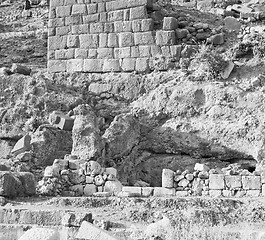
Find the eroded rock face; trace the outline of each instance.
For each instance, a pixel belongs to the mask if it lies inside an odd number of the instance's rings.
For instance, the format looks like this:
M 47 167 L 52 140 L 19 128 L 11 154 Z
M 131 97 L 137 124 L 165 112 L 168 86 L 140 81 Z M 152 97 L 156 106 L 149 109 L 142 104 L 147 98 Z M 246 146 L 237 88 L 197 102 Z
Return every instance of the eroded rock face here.
M 41 125 L 32 135 L 31 144 L 34 156 L 37 160 L 36 164 L 44 166 L 51 165 L 55 159 L 59 159 L 64 157 L 64 155 L 69 154 L 72 148 L 72 139 L 71 132 L 58 129 L 50 125 Z
M 116 116 L 111 124 L 104 134 L 103 137 L 105 139 L 106 145 L 106 153 L 108 157 L 113 158 L 121 156 L 128 155 L 132 148 L 138 144 L 140 140 L 140 123 L 135 118 L 135 117 L 130 114 L 121 114 L 117 116 Z
M 91 107 L 88 105 L 81 105 L 74 109 L 75 119 L 73 128 L 72 133 L 73 142 L 72 151 L 72 155 L 77 155 L 79 158 L 88 160 L 92 158 L 95 158 L 101 155 L 102 148 L 102 144 L 100 136 L 100 130 L 98 124 L 98 119 Z

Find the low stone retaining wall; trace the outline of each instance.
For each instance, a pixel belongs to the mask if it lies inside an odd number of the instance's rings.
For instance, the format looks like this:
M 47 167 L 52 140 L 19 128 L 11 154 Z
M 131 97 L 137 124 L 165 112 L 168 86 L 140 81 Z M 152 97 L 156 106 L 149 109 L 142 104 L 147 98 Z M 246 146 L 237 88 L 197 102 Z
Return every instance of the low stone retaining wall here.
M 200 171 L 196 171 L 192 173 L 185 171 L 182 173 L 173 171 L 169 169 L 164 169 L 162 175 L 162 185 L 165 191 L 171 191 L 171 195 L 182 196 L 200 196 L 223 197 L 254 197 L 265 196 L 265 172 L 257 172 L 251 173 L 246 170 L 242 170 L 236 171 L 227 169 L 223 170 L 215 170 L 215 169 Z

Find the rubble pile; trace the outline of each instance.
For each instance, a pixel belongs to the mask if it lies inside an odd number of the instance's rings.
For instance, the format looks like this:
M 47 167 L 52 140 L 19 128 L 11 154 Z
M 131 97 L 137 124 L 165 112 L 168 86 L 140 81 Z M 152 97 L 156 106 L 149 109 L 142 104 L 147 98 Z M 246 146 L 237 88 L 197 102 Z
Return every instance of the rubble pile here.
M 88 161 L 90 162 L 83 161 L 72 155 L 66 155 L 64 159 L 55 159 L 55 160 L 52 166 L 47 166 L 44 172 L 44 176 L 42 180 L 38 182 L 37 190 L 39 194 L 52 196 L 56 195 L 69 196 L 108 196 L 119 193 L 122 189 L 122 185 L 117 179 L 117 170 L 111 167 L 109 168 L 102 168 L 98 162 L 94 161 Z

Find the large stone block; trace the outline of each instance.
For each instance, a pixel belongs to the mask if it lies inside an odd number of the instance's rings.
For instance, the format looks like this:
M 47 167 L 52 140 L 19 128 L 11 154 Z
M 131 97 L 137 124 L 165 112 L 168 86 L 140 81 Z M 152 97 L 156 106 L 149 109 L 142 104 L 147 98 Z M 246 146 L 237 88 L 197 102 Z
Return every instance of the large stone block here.
M 66 64 L 67 62 L 63 60 L 49 60 L 48 63 L 48 71 L 51 72 L 65 72 L 66 70 Z
M 141 32 L 142 30 L 142 20 L 138 19 L 137 20 L 133 20 L 132 23 L 132 31 L 135 32 Z
M 33 153 L 36 158 L 35 164 L 43 166 L 51 165 L 55 159 L 59 159 L 64 157 L 65 155 L 70 153 L 72 148 L 72 133 L 69 131 L 64 131 L 47 124 L 48 125 L 40 125 L 36 131 L 32 135 L 31 143 L 32 147 Z
M 125 58 L 122 60 L 122 64 L 121 66 L 122 70 L 126 72 L 129 71 L 127 72 L 133 71 L 135 70 L 136 60 L 136 58 Z
M 142 197 L 149 197 L 153 195 L 154 189 L 153 187 L 142 187 L 142 192 L 141 193 Z
M 225 184 L 227 189 L 237 189 L 242 187 L 242 177 L 239 175 L 225 175 Z
M 57 18 L 53 19 L 49 19 L 48 23 L 48 27 L 61 27 L 65 25 L 65 19 L 63 18 Z
M 134 33 L 134 37 L 135 45 L 154 45 L 155 43 L 155 39 L 153 34 L 154 33 L 150 31 L 148 32 L 138 32 Z
M 100 33 L 99 36 L 99 48 L 106 48 L 108 45 L 108 34 L 106 33 Z
M 114 23 L 104 23 L 104 33 L 113 33 L 114 31 Z
M 172 45 L 174 46 L 170 46 L 171 56 L 177 60 L 179 60 L 181 56 L 181 52 L 182 46 L 180 45 Z
M 50 7 L 63 6 L 64 6 L 64 0 L 52 0 L 54 1 L 50 1 Z
M 119 72 L 121 69 L 120 63 L 118 59 L 105 59 L 104 61 L 103 68 L 103 72 Z
M 153 31 L 154 29 L 154 20 L 152 19 L 143 19 L 141 22 L 141 31 L 144 32 Z
M 162 172 L 162 187 L 167 188 L 173 188 L 174 184 L 174 171 L 173 171 L 169 169 L 163 169 Z
M 131 52 L 131 48 L 129 47 L 125 47 L 123 48 L 115 48 L 114 51 L 114 57 L 117 58 L 130 58 Z
M 148 17 L 147 12 L 147 10 L 145 6 L 138 6 L 140 7 L 135 7 L 130 9 L 130 20 L 139 19 L 146 19 Z
M 77 15 L 73 16 L 65 17 L 65 26 L 69 26 L 67 25 L 71 26 L 76 25 L 83 24 L 83 17 L 85 17 L 84 15 L 82 18 L 82 15 Z
M 209 190 L 209 193 L 210 197 L 216 197 L 214 198 L 221 197 L 222 197 L 222 190 Z
M 123 33 L 119 33 L 118 37 L 119 39 L 119 47 L 129 47 L 133 45 L 134 45 L 133 33 L 129 32 L 125 32 Z
M 56 7 L 56 16 L 59 17 L 67 17 L 71 15 L 71 6 L 58 6 L 60 7 Z
M 117 21 L 123 21 L 124 19 L 124 10 L 116 10 L 118 11 L 114 11 L 108 12 L 107 16 L 107 20 L 110 22 Z
M 34 176 L 31 172 L 18 172 L 14 174 L 16 175 L 15 176 L 21 181 L 25 197 L 26 196 L 32 196 L 36 195 L 36 188 L 37 184 L 36 180 Z
M 50 124 L 51 124 L 56 127 L 63 130 L 70 131 L 72 130 L 74 122 L 74 119 L 66 115 L 61 112 L 57 111 L 55 111 L 50 114 L 49 119 Z
M 113 59 L 114 57 L 114 55 L 113 48 L 98 48 L 97 51 L 98 52 L 97 57 L 100 59 Z
M 140 197 L 141 195 L 142 190 L 141 187 L 133 187 L 125 186 L 122 188 L 122 192 L 127 192 L 134 196 L 136 196 Z
M 82 34 L 79 36 L 80 44 L 80 48 L 86 49 L 91 48 L 97 48 L 99 45 L 99 35 L 97 34 Z
M 162 197 L 171 196 L 175 196 L 176 192 L 177 191 L 173 188 L 171 189 L 160 187 L 156 187 L 155 186 L 153 195 L 156 197 Z
M 88 4 L 87 7 L 87 12 L 89 15 L 97 13 L 97 4 L 95 3 L 91 4 Z
M 87 6 L 84 4 L 76 4 L 72 6 L 72 15 L 86 15 L 87 13 Z
M 96 13 L 97 14 L 92 14 L 85 16 L 83 16 L 83 23 L 85 24 L 89 23 L 98 22 L 100 18 L 100 14 Z
M 123 32 L 132 32 L 132 21 L 116 21 L 118 22 L 114 22 L 114 30 L 116 33 Z
M 92 34 L 96 33 L 100 33 L 104 32 L 104 23 L 98 22 L 100 23 L 91 23 L 90 26 L 90 33 Z
M 103 66 L 104 60 L 102 59 L 85 59 L 84 62 L 84 69 L 83 67 L 84 72 L 92 72 L 90 73 L 97 72 L 102 72 L 103 68 Z
M 28 135 L 23 136 L 22 138 L 18 140 L 11 152 L 14 156 L 15 156 L 21 153 L 28 151 L 32 150 L 31 149 L 30 140 L 31 142 L 31 136 L 27 134 Z
M 18 239 L 21 240 L 56 240 L 60 239 L 60 235 L 58 231 L 53 229 L 45 228 L 34 227 L 29 230 L 28 230 Z
M 118 39 L 118 35 L 115 33 L 109 33 L 108 36 L 108 40 L 107 45 L 108 47 L 112 47 L 117 48 L 119 46 Z
M 79 39 L 78 35 L 68 35 L 67 40 L 67 48 L 75 48 L 79 47 Z
M 50 50 L 65 49 L 67 46 L 67 36 L 51 36 L 53 37 L 49 37 L 48 42 L 48 49 Z
M 67 72 L 81 72 L 83 71 L 83 67 L 84 61 L 83 59 L 71 59 L 67 61 Z
M 139 47 L 137 46 L 132 46 L 130 49 L 130 57 L 135 58 L 141 57 L 140 56 Z
M 139 54 L 140 56 L 138 57 L 143 58 L 148 57 L 148 59 L 151 55 L 150 46 L 146 45 L 142 46 L 139 46 Z
M 222 174 L 210 174 L 209 177 L 209 188 L 212 190 L 223 190 L 225 187 L 224 175 Z
M 147 58 L 137 58 L 136 62 L 136 66 L 135 69 L 137 72 L 141 72 L 145 73 L 150 71 L 149 66 L 149 59 Z
M 163 22 L 163 30 L 175 30 L 178 26 L 178 22 L 176 18 L 172 17 L 164 17 Z
M 81 225 L 75 238 L 77 239 L 88 240 L 96 239 L 112 240 L 118 240 L 117 238 L 112 235 L 108 232 L 86 221 L 83 221 Z
M 127 0 L 126 3 L 127 1 L 126 7 L 128 8 L 140 6 L 146 6 L 151 8 L 153 5 L 153 0 Z
M 84 190 L 84 195 L 87 196 L 92 196 L 96 191 L 97 193 L 97 189 L 96 185 L 92 184 L 86 184 Z
M 108 192 L 112 194 L 117 195 L 122 191 L 122 187 L 123 187 L 121 183 L 120 182 L 116 180 L 117 181 L 106 181 L 104 187 L 104 192 Z
M 81 49 L 77 48 L 79 49 L 75 49 L 75 55 L 74 55 L 76 59 L 86 59 L 88 56 L 88 50 L 86 49 Z
M 242 176 L 242 181 L 243 189 L 248 190 L 260 190 L 261 188 L 261 180 L 260 176 Z
M 65 26 L 61 27 L 56 27 L 56 28 L 55 32 L 56 30 L 56 35 L 59 36 L 66 35 L 70 33 L 71 31 L 71 27 L 69 26 Z
M 247 190 L 246 192 L 246 196 L 249 197 L 259 197 L 261 193 L 261 191 L 259 190 Z
M 160 30 L 162 31 L 157 31 L 156 34 L 156 44 L 161 46 L 166 45 L 174 45 L 176 41 L 175 31 L 174 30 L 170 31 L 164 31 Z
M 89 32 L 89 24 L 81 24 L 79 25 L 75 25 L 71 26 L 71 33 L 74 34 L 88 34 Z
M 97 58 L 97 49 L 89 49 L 88 54 L 88 58 L 92 59 L 90 58 L 94 59 Z

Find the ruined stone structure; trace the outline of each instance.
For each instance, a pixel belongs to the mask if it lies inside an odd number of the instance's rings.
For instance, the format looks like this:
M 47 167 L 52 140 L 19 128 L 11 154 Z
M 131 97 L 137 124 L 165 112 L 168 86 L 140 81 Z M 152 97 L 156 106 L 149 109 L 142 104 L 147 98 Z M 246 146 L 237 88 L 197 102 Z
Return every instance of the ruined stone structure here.
M 115 72 L 123 71 L 128 72 L 134 71 L 141 72 L 147 72 L 156 68 L 157 56 L 163 56 L 163 63 L 170 61 L 173 65 L 181 58 L 181 45 L 177 45 L 177 19 L 173 17 L 165 17 L 163 21 L 163 26 L 156 26 L 153 19 L 149 17 L 148 12 L 152 11 L 153 4 L 151 0 L 130 0 L 126 1 L 120 0 L 113 1 L 105 0 L 53 0 L 50 5 L 50 9 L 48 55 L 48 68 L 49 72 Z M 170 66 L 167 64 L 159 64 L 159 70 L 166 70 Z

